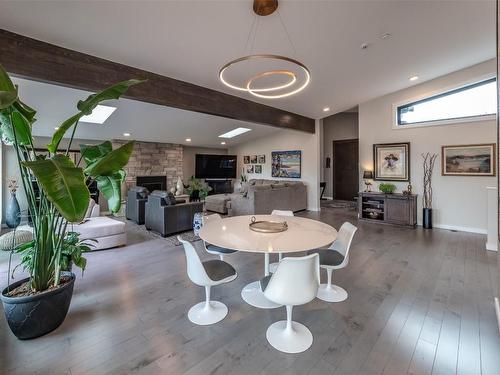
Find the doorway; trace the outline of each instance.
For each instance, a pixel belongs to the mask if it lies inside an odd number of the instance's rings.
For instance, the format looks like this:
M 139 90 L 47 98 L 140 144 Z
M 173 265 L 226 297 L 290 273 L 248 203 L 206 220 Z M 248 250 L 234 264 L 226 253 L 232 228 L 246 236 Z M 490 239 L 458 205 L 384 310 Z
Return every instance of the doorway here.
M 359 139 L 350 139 L 348 140 L 343 140 L 333 141 L 333 154 L 332 173 L 333 179 L 332 183 L 333 191 L 333 199 L 352 201 L 355 199 L 359 190 L 359 179 L 358 164 L 359 156 L 358 152 L 359 146 Z

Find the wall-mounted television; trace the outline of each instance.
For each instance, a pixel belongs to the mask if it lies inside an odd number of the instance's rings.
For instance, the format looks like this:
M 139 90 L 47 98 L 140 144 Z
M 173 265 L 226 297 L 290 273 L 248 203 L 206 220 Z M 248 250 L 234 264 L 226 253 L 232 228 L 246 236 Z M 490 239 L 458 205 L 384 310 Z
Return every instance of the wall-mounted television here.
M 237 162 L 237 155 L 224 155 L 202 154 L 196 154 L 195 173 L 195 177 L 202 179 L 227 179 L 236 178 Z

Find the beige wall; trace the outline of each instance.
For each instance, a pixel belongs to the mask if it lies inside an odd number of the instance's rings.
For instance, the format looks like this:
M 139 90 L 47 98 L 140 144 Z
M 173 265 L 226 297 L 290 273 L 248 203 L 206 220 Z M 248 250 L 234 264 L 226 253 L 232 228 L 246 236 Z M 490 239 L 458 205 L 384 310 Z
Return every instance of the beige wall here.
M 333 149 L 333 141 L 338 140 L 358 139 L 358 113 L 354 112 L 342 112 L 323 119 L 323 145 L 322 170 L 323 168 L 322 181 L 326 181 L 326 187 L 324 197 L 332 198 L 332 186 L 333 179 L 332 172 L 332 163 L 331 161 L 330 168 L 326 168 L 326 158 L 329 157 L 332 161 Z
M 436 227 L 485 233 L 487 211 L 486 186 L 496 186 L 496 177 L 469 177 L 441 176 L 441 145 L 459 145 L 496 142 L 496 125 L 494 120 L 435 126 L 400 129 L 393 129 L 393 104 L 408 100 L 412 100 L 476 80 L 495 75 L 495 61 L 491 60 L 474 66 L 362 104 L 359 108 L 360 170 L 373 168 L 373 143 L 411 142 L 411 163 L 410 167 L 411 179 L 414 190 L 419 196 L 418 222 L 421 223 L 422 191 L 423 174 L 421 153 L 429 152 L 438 154 L 433 177 L 433 220 Z M 406 187 L 406 183 L 396 183 L 399 192 Z M 360 175 L 360 189 L 365 188 Z M 377 190 L 378 183 L 374 182 L 374 189 Z
M 206 148 L 200 147 L 183 146 L 183 163 L 182 167 L 183 169 L 184 183 L 186 184 L 190 178 L 190 177 L 195 175 L 195 158 L 196 154 L 210 154 L 227 155 L 227 149 Z
M 271 174 L 271 151 L 302 150 L 301 179 L 307 185 L 308 203 L 308 209 L 316 211 L 319 210 L 319 190 L 320 168 L 320 121 L 316 122 L 316 133 L 312 134 L 290 130 L 278 130 L 274 134 L 233 147 L 229 149 L 229 154 L 234 154 L 238 156 L 238 177 L 243 167 L 243 156 L 248 155 L 265 155 L 266 159 L 266 163 L 262 165 L 263 174 L 251 174 L 247 175 L 249 179 L 254 178 L 259 178 L 272 179 Z

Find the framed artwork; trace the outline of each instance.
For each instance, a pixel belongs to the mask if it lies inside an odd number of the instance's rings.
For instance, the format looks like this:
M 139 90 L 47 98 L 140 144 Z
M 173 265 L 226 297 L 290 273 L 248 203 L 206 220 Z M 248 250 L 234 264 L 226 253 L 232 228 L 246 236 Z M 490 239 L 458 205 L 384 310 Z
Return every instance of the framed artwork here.
M 271 153 L 272 161 L 272 177 L 295 178 L 301 178 L 301 150 L 296 150 L 294 151 L 274 151 Z
M 258 163 L 261 164 L 265 164 L 265 155 L 258 155 Z
M 496 176 L 496 150 L 496 144 L 491 144 L 460 145 L 448 146 L 442 146 L 442 158 L 441 162 L 442 166 L 442 176 Z
M 258 157 L 256 156 L 258 155 L 254 155 L 250 156 L 250 163 L 253 164 L 257 164 Z
M 246 168 L 246 173 L 249 174 L 253 174 L 254 172 L 254 166 L 252 165 L 247 165 Z
M 409 168 L 410 162 L 410 145 L 409 141 L 404 143 L 374 144 L 373 149 L 374 167 L 373 167 L 375 180 L 391 181 L 410 181 L 410 172 Z
M 255 165 L 254 168 L 254 172 L 257 174 L 261 174 L 262 172 L 262 165 Z
M 246 164 L 250 164 L 250 156 L 244 156 L 243 159 L 243 163 Z

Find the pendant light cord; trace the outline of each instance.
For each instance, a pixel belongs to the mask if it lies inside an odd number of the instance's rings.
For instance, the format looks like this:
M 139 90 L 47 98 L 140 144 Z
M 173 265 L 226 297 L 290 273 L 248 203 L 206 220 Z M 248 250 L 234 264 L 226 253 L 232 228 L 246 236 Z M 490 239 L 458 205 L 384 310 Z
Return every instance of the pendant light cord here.
M 296 57 L 297 55 L 297 51 L 294 44 L 293 43 L 291 37 L 281 16 L 279 9 L 276 10 L 276 11 L 278 15 L 282 26 L 284 30 L 290 44 L 292 48 L 294 56 Z

